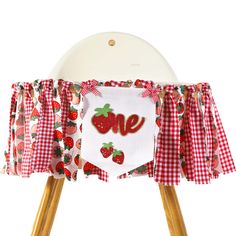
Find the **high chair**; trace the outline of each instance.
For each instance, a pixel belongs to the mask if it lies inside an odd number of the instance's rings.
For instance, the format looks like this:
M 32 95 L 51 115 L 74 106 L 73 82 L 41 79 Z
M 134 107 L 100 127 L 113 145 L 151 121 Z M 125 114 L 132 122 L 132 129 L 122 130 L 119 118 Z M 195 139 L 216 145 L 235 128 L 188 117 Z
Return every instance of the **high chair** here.
M 98 80 L 133 80 L 139 78 L 145 80 L 151 80 L 161 82 L 176 82 L 177 80 L 173 71 L 161 54 L 151 45 L 142 39 L 126 33 L 114 32 L 106 32 L 93 35 L 81 41 L 70 49 L 59 61 L 50 74 L 50 78 L 74 81 L 88 80 L 94 78 Z M 51 230 L 59 201 L 64 182 L 64 179 L 55 179 L 51 175 L 47 181 L 46 185 L 37 214 L 31 236 L 49 236 Z M 187 234 L 174 186 L 166 186 L 158 184 L 163 203 L 169 229 L 171 236 L 187 236 Z

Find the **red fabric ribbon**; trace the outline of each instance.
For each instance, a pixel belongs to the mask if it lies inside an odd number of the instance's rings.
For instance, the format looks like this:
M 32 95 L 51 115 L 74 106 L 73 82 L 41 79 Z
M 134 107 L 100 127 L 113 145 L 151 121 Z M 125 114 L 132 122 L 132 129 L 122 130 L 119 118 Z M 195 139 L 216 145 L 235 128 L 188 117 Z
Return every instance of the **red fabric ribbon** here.
M 154 102 L 155 104 L 158 100 L 158 94 L 160 91 L 160 89 L 158 88 L 153 88 L 151 84 L 147 84 L 146 89 L 142 94 L 142 97 L 145 97 L 150 96 Z
M 82 86 L 81 93 L 83 96 L 89 92 L 91 92 L 95 95 L 97 96 L 101 94 L 96 88 L 96 87 L 98 84 L 99 83 L 95 80 L 89 80 L 85 82 L 82 82 L 81 84 L 81 88 Z

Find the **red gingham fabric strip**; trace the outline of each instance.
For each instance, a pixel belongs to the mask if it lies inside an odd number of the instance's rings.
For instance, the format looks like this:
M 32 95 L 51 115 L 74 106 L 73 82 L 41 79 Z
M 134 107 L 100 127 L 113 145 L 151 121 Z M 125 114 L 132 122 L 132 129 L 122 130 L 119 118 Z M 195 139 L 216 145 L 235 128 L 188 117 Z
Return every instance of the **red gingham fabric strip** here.
M 236 170 L 235 167 L 234 161 L 233 161 L 231 153 L 227 139 L 223 126 L 221 120 L 216 104 L 213 97 L 212 96 L 213 109 L 215 117 L 217 128 L 218 139 L 220 151 L 220 161 L 223 171 L 224 174 L 232 172 Z
M 175 185 L 179 184 L 180 178 L 179 160 L 180 134 L 180 129 L 179 125 L 177 112 L 176 107 L 172 93 L 174 86 L 167 86 L 164 88 L 166 95 L 165 93 L 163 108 L 161 116 L 162 116 L 161 121 L 161 125 L 158 137 L 158 146 L 156 156 L 156 163 L 154 177 L 155 181 L 162 184 L 167 185 Z
M 192 157 L 192 153 L 193 153 L 192 149 L 191 130 L 190 115 L 191 117 L 191 101 L 192 95 L 189 94 L 190 93 L 194 92 L 190 90 L 186 90 L 188 91 L 188 96 L 186 99 L 185 106 L 185 113 L 184 115 L 182 127 L 183 127 L 184 133 L 181 137 L 182 144 L 184 145 L 182 147 L 184 150 L 185 157 L 184 155 L 185 163 L 185 176 L 188 181 L 194 181 L 194 161 Z
M 24 147 L 24 152 L 22 162 L 21 173 L 23 177 L 27 177 L 30 176 L 32 170 L 31 169 L 31 162 L 32 158 L 31 154 L 32 154 L 31 150 L 30 125 L 30 121 L 31 113 L 33 109 L 34 105 L 34 103 L 32 99 L 32 89 L 31 83 L 26 83 L 28 82 L 24 83 L 24 109 L 25 107 L 24 116 L 25 121 L 24 119 L 25 124 L 24 128 L 25 128 Z
M 53 135 L 54 127 L 54 117 L 52 109 L 52 101 L 53 93 L 52 95 L 53 84 L 53 80 L 49 79 L 50 80 L 46 80 L 40 81 L 41 90 L 39 96 L 41 97 L 37 100 L 39 100 L 41 104 L 40 114 L 38 126 L 38 131 L 36 143 L 36 148 L 34 154 L 33 152 L 35 162 L 34 165 L 33 170 L 36 172 L 41 172 L 48 171 L 52 155 Z
M 192 149 L 192 156 L 194 164 L 194 179 L 195 183 L 200 184 L 209 183 L 210 180 L 209 175 L 206 159 L 206 149 L 204 141 L 205 139 L 205 134 L 203 124 L 203 115 L 202 111 L 200 107 L 197 93 L 195 93 L 195 89 L 194 86 L 189 86 L 190 111 L 190 120 L 189 118 L 190 123 L 189 123 L 191 135 Z

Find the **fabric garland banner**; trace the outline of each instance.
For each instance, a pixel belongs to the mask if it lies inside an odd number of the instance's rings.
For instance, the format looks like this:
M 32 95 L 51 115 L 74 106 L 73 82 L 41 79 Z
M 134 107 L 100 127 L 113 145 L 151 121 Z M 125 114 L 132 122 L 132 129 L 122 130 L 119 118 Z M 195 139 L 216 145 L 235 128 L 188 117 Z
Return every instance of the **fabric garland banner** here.
M 45 172 L 57 178 L 65 177 L 69 180 L 77 180 L 78 169 L 82 169 L 86 176 L 97 174 L 100 180 L 108 181 L 110 175 L 120 178 L 146 175 L 153 178 L 156 182 L 166 185 L 176 185 L 180 183 L 180 178 L 184 177 L 189 181 L 193 181 L 198 184 L 210 183 L 210 180 L 218 177 L 220 173 L 226 174 L 235 171 L 235 166 L 219 114 L 210 87 L 209 83 L 187 84 L 162 84 L 152 81 L 137 80 L 133 81 L 103 81 L 91 80 L 80 82 L 49 79 L 45 80 L 37 80 L 31 83 L 27 82 L 20 82 L 12 84 L 12 92 L 10 112 L 8 145 L 4 155 L 6 163 L 1 171 L 10 175 L 19 175 L 27 177 L 36 172 Z

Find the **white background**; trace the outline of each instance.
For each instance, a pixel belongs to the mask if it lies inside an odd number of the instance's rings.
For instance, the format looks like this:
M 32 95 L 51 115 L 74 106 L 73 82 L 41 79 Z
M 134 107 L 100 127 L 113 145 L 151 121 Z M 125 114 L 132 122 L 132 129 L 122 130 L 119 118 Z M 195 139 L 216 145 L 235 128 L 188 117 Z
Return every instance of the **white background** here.
M 139 36 L 149 42 L 161 52 L 173 68 L 180 81 L 193 82 L 206 81 L 211 83 L 216 102 L 218 106 L 235 160 L 236 156 L 235 134 L 236 136 L 235 108 L 236 72 L 235 68 L 236 42 L 235 26 L 236 18 L 234 1 L 200 0 L 131 1 L 88 1 L 42 1 L 13 1 L 0 1 L 0 70 L 1 74 L 0 97 L 1 110 L 0 135 L 0 150 L 2 154 L 5 147 L 7 135 L 10 84 L 14 81 L 40 79 L 46 78 L 56 62 L 67 50 L 79 40 L 96 33 L 110 31 L 116 31 L 125 32 Z M 169 236 L 168 230 L 157 185 L 152 179 L 142 178 L 122 180 L 109 184 L 99 181 L 95 178 L 87 179 L 82 179 L 75 183 L 66 182 L 52 231 L 51 236 L 82 235 L 90 236 L 95 235 L 111 236 L 130 235 L 152 235 Z M 180 186 L 176 188 L 179 198 L 187 229 L 190 236 L 232 236 L 236 235 L 235 217 L 236 207 L 236 174 L 230 174 L 219 179 L 207 186 L 201 186 L 182 181 Z M 0 236 L 26 236 L 30 234 L 36 212 L 47 178 L 44 174 L 39 175 L 35 174 L 29 179 L 24 179 L 0 175 Z

